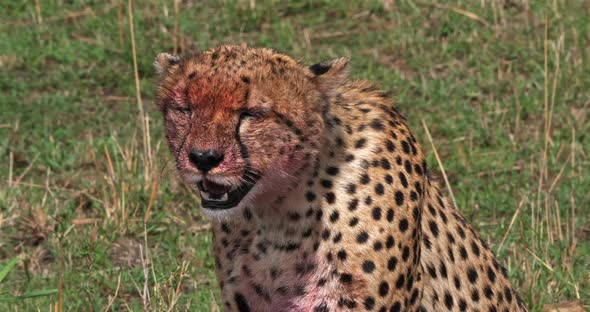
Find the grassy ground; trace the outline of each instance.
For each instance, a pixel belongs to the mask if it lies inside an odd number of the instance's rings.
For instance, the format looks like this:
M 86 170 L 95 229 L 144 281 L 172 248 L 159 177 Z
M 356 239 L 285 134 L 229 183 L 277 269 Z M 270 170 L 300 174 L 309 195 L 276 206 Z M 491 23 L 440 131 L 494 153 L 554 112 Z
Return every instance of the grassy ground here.
M 207 223 L 199 212 L 197 200 L 176 179 L 153 98 L 155 79 L 151 64 L 157 52 L 204 49 L 221 43 L 247 42 L 252 45 L 269 46 L 312 62 L 343 55 L 351 58 L 352 75 L 381 82 L 383 88 L 395 92 L 400 107 L 428 153 L 432 169 L 437 163 L 422 122 L 428 127 L 450 181 L 459 207 L 483 234 L 509 270 L 510 276 L 533 311 L 541 311 L 544 304 L 574 301 L 590 305 L 590 137 L 590 5 L 584 1 L 401 1 L 180 1 L 175 9 L 174 0 L 135 1 L 132 11 L 141 106 L 138 102 L 128 4 L 124 1 L 0 1 L 0 207 L 0 269 L 0 311 L 85 311 L 154 309 L 203 311 L 216 310 L 217 293 Z M 139 118 L 140 108 L 148 118 Z

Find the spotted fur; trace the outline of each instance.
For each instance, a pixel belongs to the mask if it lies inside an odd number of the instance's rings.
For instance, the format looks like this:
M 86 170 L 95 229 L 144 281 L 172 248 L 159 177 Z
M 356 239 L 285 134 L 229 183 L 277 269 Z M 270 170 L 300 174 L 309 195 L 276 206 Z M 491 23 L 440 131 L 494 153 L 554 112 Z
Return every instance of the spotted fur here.
M 308 67 L 286 55 L 267 49 L 242 46 L 221 47 L 197 54 L 183 57 L 160 54 L 155 62 L 160 78 L 157 96 L 163 114 L 167 138 L 181 176 L 191 185 L 203 177 L 224 185 L 248 185 L 253 187 L 234 209 L 203 209 L 212 221 L 216 270 L 226 311 L 458 311 L 527 311 L 509 282 L 506 273 L 486 244 L 449 201 L 440 184 L 429 172 L 422 150 L 389 95 L 367 82 L 347 78 L 347 62 L 344 58 Z M 186 155 L 191 148 L 213 149 L 225 155 L 221 164 L 205 175 L 193 166 Z

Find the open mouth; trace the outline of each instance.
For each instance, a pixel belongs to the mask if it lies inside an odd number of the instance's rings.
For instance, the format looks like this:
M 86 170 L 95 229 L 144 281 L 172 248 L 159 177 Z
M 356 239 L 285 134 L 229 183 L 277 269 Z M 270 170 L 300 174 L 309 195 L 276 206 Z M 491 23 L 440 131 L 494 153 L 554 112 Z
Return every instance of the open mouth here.
M 229 209 L 237 206 L 252 188 L 255 183 L 245 183 L 234 187 L 218 184 L 205 179 L 204 180 L 197 183 L 197 184 L 201 198 L 201 204 L 204 208 L 211 209 Z

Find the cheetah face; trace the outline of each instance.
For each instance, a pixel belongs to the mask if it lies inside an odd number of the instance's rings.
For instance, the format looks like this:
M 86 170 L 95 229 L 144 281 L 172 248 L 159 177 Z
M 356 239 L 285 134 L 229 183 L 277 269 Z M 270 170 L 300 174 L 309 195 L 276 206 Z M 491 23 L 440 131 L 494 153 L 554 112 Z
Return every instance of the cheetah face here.
M 163 115 L 167 139 L 181 177 L 200 194 L 202 207 L 207 215 L 215 217 L 270 196 L 277 196 L 296 180 L 298 175 L 313 162 L 319 151 L 323 125 L 322 112 L 324 108 L 321 87 L 313 71 L 288 57 L 268 49 L 255 49 L 233 46 L 227 46 L 184 58 L 161 53 L 156 60 L 156 68 L 160 75 L 157 97 Z

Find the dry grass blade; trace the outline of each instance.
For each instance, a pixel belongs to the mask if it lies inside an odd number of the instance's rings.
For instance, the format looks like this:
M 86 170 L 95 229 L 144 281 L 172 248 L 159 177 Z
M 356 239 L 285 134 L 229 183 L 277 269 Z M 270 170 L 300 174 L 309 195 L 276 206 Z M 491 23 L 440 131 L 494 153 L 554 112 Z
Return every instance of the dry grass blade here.
M 428 4 L 436 8 L 445 10 L 449 10 L 462 15 L 468 18 L 476 21 L 481 23 L 486 26 L 490 28 L 491 24 L 476 14 L 462 9 L 447 5 L 446 4 L 432 3 L 433 4 Z
M 173 53 L 176 54 L 178 53 L 178 46 L 179 26 L 179 0 L 174 0 L 175 19 L 174 23 L 173 40 Z
M 9 154 L 9 171 L 7 183 L 8 183 L 9 188 L 12 187 L 13 183 L 13 175 L 14 159 L 14 155 L 12 151 L 10 151 Z
M 116 299 L 117 298 L 121 283 L 121 271 L 118 276 L 117 285 L 114 296 L 110 299 L 108 304 L 106 308 L 104 310 L 105 312 L 109 311 L 110 308 Z
M 428 138 L 431 144 L 432 149 L 437 161 L 442 174 L 445 181 L 446 187 L 448 188 L 451 199 L 455 208 L 459 209 L 458 208 L 455 197 L 450 184 L 447 177 L 443 164 L 440 158 L 429 130 L 428 127 L 425 122 L 423 118 L 422 120 L 422 124 Z
M 531 249 L 526 248 L 527 252 L 530 252 L 528 253 L 532 255 L 531 256 L 546 268 L 550 271 L 553 272 L 554 272 L 554 270 L 549 264 L 544 261 L 538 256 L 530 250 Z
M 519 202 L 519 203 L 515 212 L 513 215 L 508 228 L 505 233 L 496 251 L 497 254 L 501 251 L 504 244 L 509 234 L 510 233 L 514 223 L 521 209 L 525 202 L 525 198 Z
M 134 28 L 133 13 L 132 0 L 128 0 L 128 8 L 129 28 L 131 39 L 133 62 L 135 82 L 136 92 L 136 96 L 138 108 L 140 115 L 143 119 L 144 113 L 143 102 L 142 102 L 140 86 L 138 70 L 136 49 L 135 40 Z

